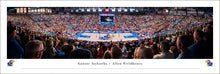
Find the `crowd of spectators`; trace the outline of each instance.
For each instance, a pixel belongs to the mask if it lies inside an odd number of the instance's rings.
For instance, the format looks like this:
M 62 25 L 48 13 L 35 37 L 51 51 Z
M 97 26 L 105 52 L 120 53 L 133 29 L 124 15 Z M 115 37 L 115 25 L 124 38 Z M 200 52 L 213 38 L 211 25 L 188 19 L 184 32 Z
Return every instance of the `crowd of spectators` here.
M 79 31 L 83 31 L 87 30 L 96 31 L 98 30 L 98 15 L 36 15 L 14 15 L 8 16 L 7 31 L 7 55 L 8 59 L 12 59 L 24 58 L 26 59 L 31 58 L 54 59 L 104 59 L 161 59 L 196 59 L 213 58 L 213 25 L 212 21 L 207 21 L 207 18 L 203 17 L 183 16 L 175 16 L 153 15 L 116 15 L 116 30 L 119 31 L 139 31 L 139 35 L 140 34 L 148 33 L 156 36 L 153 37 L 140 39 L 140 40 L 129 41 L 107 42 L 97 42 L 85 41 L 74 39 L 69 39 L 67 35 L 73 36 Z M 161 36 L 156 35 L 167 31 L 171 33 Z M 46 32 L 58 34 L 63 35 L 61 36 L 57 35 L 57 36 L 47 34 Z M 103 27 L 103 29 L 108 30 L 107 27 Z
M 115 24 L 114 26 L 110 25 L 104 25 L 100 26 L 99 23 L 99 15 L 97 14 L 90 14 L 78 15 L 74 14 L 70 15 L 61 14 L 63 15 L 56 14 L 58 15 L 12 15 L 8 16 L 8 21 L 12 21 L 12 23 L 17 24 L 21 27 L 25 28 L 26 29 L 31 29 L 32 31 L 46 33 L 44 34 L 49 33 L 53 35 L 57 35 L 65 37 L 72 38 L 76 37 L 76 34 L 81 32 L 88 31 L 125 31 L 138 32 L 138 35 L 142 38 L 146 38 L 150 36 L 151 38 L 151 36 L 155 37 L 155 35 L 162 34 L 162 35 L 167 34 L 171 34 L 191 28 L 195 26 L 198 26 L 206 23 L 210 21 L 207 20 L 208 17 L 190 16 L 182 16 L 162 15 L 154 15 L 156 14 L 148 15 L 131 15 L 119 14 L 115 15 L 115 21 L 114 19 Z M 92 20 L 89 19 L 94 19 Z

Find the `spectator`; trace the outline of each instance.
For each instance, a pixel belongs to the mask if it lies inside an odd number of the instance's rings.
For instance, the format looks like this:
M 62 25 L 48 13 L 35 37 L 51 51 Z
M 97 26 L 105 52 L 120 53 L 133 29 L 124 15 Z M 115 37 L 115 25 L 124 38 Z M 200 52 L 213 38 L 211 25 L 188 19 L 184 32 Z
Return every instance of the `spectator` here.
M 73 53 L 71 52 L 75 50 L 75 47 L 71 45 L 65 45 L 61 47 L 61 48 L 65 55 L 65 58 L 69 58 L 71 53 Z
M 188 37 L 184 35 L 177 38 L 177 44 L 176 42 L 177 48 L 182 52 L 178 55 L 177 59 L 188 59 L 193 58 L 193 55 L 187 47 L 189 46 L 189 37 Z
M 126 55 L 126 59 L 133 59 L 133 52 L 129 51 L 128 52 Z
M 134 55 L 134 59 L 152 59 L 153 57 L 153 52 L 151 48 L 141 47 L 139 47 L 135 49 Z
M 170 59 L 174 58 L 174 55 L 170 52 L 169 51 L 169 46 L 168 42 L 164 41 L 163 40 L 160 44 L 161 53 L 159 54 L 154 55 L 153 58 L 156 59 Z
M 104 53 L 107 49 L 107 46 L 103 45 L 102 48 L 102 49 Z
M 172 39 L 170 43 L 168 44 L 171 46 L 176 46 L 176 42 L 175 39 Z
M 56 48 L 57 53 L 60 54 L 61 52 L 59 48 L 58 49 L 59 40 L 55 40 L 53 41 L 54 45 L 53 43 L 55 50 Z
M 10 59 L 15 59 L 22 58 L 23 53 L 24 55 L 24 50 L 21 46 L 17 40 L 18 40 L 20 39 L 16 39 L 16 35 L 17 37 L 16 32 L 16 27 L 12 26 L 8 26 L 7 33 L 7 38 L 8 36 L 7 43 L 7 58 Z
M 79 59 L 89 59 L 93 58 L 91 51 L 90 51 L 87 49 L 78 49 L 74 50 L 70 55 L 70 58 Z
M 26 45 L 28 41 L 29 42 L 31 40 L 29 35 L 25 35 L 24 37 L 21 37 L 22 43 L 23 44 L 23 48 L 25 48 L 25 43 Z
M 127 49 L 124 44 L 122 48 L 123 58 L 124 58 L 127 53 Z
M 193 36 L 194 38 L 195 43 L 193 45 L 189 46 L 189 50 L 191 51 L 195 58 L 205 58 L 207 57 L 206 53 L 207 55 L 207 52 L 204 52 L 208 49 L 206 48 L 207 46 L 203 39 L 204 35 L 204 33 L 200 30 L 196 29 L 194 32 Z
M 169 51 L 170 51 L 172 54 L 173 52 L 174 58 L 177 58 L 179 54 L 179 50 L 175 47 L 177 46 L 171 46 Z
M 212 28 L 213 24 L 212 22 L 211 22 L 206 24 L 208 25 L 204 28 L 206 28 L 205 31 L 205 35 L 206 41 L 208 45 L 207 44 L 208 48 L 207 46 L 208 49 L 206 50 L 207 54 L 207 58 L 212 58 L 213 56 L 213 26 Z
M 55 58 L 57 55 L 58 54 L 56 50 L 53 46 L 53 41 L 51 40 L 47 40 L 46 43 L 46 49 L 43 54 L 43 58 Z
M 112 58 L 115 59 L 121 59 L 122 57 L 122 50 L 118 47 L 113 47 L 111 50 L 112 54 Z
M 153 53 L 154 55 L 159 54 L 159 51 L 156 44 L 153 44 L 151 47 L 153 51 Z
M 58 53 L 57 57 L 61 57 L 65 56 L 65 53 L 60 51 L 62 50 L 59 49 L 58 43 L 59 45 L 59 40 L 55 40 L 53 41 L 54 43 L 54 47 L 57 53 Z
M 93 57 L 96 58 L 97 58 L 98 50 L 97 52 L 97 47 L 95 45 L 91 45 L 91 48 L 93 53 Z
M 99 59 L 103 58 L 104 50 L 103 51 L 103 46 L 100 45 L 99 49 L 98 47 L 97 59 Z
M 38 40 L 31 40 L 33 41 L 29 41 L 25 46 L 24 58 L 30 58 L 37 59 L 41 59 L 42 55 L 43 55 L 44 47 L 42 42 Z
M 106 51 L 105 52 L 103 58 L 106 59 L 111 59 L 112 57 L 112 55 L 110 51 L 108 50 Z

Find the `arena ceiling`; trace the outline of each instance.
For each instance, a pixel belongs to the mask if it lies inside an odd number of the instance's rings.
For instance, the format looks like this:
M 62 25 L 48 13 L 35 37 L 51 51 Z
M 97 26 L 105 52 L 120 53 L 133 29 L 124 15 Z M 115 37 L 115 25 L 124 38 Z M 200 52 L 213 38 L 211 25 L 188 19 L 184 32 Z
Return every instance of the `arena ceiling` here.
M 47 8 L 53 9 L 51 10 L 56 13 L 62 12 L 83 13 L 93 13 L 102 12 L 106 12 L 107 9 L 108 11 L 109 12 L 125 13 L 123 12 L 127 13 L 144 13 L 142 14 L 149 13 L 153 13 L 159 11 L 161 11 L 165 9 L 170 10 L 174 10 L 187 11 L 187 9 L 195 9 L 197 11 L 201 11 L 207 13 L 212 13 L 213 11 L 213 7 L 31 7 L 31 9 Z M 8 6 L 7 11 L 11 13 L 16 13 L 16 9 L 18 8 L 22 8 L 20 7 L 9 7 Z M 87 12 L 88 9 L 91 12 Z M 103 9 L 100 11 L 98 10 Z M 28 6 L 27 8 L 29 8 Z M 96 11 L 93 11 L 94 10 Z M 120 12 L 119 11 L 120 9 Z

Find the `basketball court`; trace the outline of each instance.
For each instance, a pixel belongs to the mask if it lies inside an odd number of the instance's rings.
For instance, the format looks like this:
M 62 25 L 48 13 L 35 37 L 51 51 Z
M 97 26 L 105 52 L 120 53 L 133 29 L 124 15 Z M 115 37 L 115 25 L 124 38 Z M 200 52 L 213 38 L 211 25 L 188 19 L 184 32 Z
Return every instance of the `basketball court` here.
M 101 41 L 99 42 L 112 41 L 114 42 L 119 41 L 128 41 L 137 40 L 141 39 L 139 36 L 134 33 L 130 32 L 131 33 L 87 33 L 84 32 L 80 33 L 80 34 L 76 36 L 76 39 L 80 40 L 93 41 Z

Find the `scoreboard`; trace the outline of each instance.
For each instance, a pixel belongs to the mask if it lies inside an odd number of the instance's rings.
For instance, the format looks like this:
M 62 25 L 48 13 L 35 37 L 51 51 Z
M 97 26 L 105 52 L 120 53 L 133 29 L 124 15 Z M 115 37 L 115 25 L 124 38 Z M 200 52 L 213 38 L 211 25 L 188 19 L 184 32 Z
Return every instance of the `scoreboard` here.
M 110 12 L 101 12 L 99 15 L 100 26 L 101 25 L 115 25 L 114 20 L 115 18 L 115 14 Z

